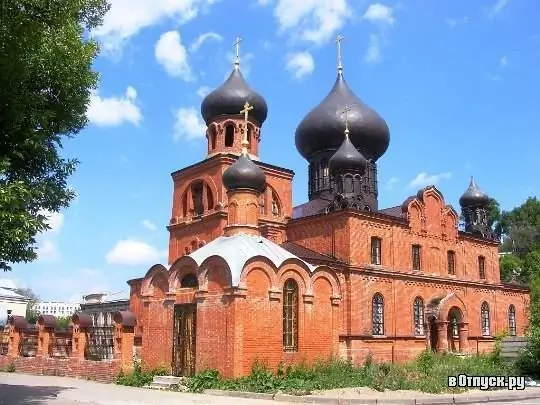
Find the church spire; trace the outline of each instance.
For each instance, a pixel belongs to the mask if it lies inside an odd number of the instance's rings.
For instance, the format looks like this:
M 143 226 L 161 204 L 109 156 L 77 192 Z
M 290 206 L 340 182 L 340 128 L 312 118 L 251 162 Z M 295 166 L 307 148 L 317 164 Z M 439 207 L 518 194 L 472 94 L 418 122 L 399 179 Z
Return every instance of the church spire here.
M 235 50 L 235 54 L 234 69 L 237 70 L 239 69 L 240 63 L 240 42 L 243 40 L 239 37 L 236 37 L 235 43 L 234 44 Z
M 342 75 L 343 71 L 342 59 L 341 50 L 341 43 L 345 37 L 341 35 L 338 35 L 335 41 L 335 42 L 337 45 L 337 55 L 338 63 L 337 65 L 338 75 Z

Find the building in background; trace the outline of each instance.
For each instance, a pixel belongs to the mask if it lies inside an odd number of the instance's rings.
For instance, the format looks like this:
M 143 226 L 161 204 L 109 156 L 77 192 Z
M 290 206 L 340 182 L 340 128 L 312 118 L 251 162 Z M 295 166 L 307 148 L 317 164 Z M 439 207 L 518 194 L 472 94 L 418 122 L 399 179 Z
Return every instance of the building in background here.
M 0 326 L 6 325 L 8 316 L 9 315 L 25 316 L 26 314 L 27 305 L 30 300 L 21 295 L 16 293 L 13 289 L 0 286 Z
M 52 315 L 56 317 L 70 317 L 76 312 L 80 310 L 80 303 L 72 303 L 57 301 L 43 301 L 36 304 L 34 308 L 36 312 L 40 315 Z
M 123 291 L 109 294 L 105 293 L 94 293 L 83 296 L 83 301 L 80 306 L 80 311 L 92 316 L 94 326 L 112 326 L 113 317 L 115 312 L 120 311 L 125 311 L 129 310 L 129 291 Z

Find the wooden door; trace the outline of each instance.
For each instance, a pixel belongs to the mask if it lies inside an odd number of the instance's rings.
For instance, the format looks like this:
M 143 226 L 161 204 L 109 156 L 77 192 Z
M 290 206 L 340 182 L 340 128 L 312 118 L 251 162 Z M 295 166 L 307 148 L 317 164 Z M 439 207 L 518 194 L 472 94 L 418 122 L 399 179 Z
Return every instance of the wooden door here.
M 173 334 L 172 372 L 174 376 L 193 376 L 195 372 L 196 328 L 196 304 L 181 304 L 174 307 Z

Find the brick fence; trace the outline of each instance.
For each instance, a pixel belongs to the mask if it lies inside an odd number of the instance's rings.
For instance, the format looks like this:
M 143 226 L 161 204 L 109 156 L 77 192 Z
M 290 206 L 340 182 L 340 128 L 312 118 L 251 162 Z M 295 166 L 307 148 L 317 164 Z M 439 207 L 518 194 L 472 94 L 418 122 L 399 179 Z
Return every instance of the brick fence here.
M 66 329 L 60 329 L 56 317 L 49 315 L 40 315 L 37 325 L 29 325 L 24 317 L 12 316 L 3 331 L 0 330 L 0 370 L 13 367 L 15 371 L 33 374 L 63 376 L 106 382 L 112 382 L 120 371 L 129 372 L 133 370 L 133 356 L 136 351 L 134 345 L 134 329 L 136 322 L 134 315 L 128 311 L 115 312 L 113 326 L 101 327 L 93 327 L 91 316 L 84 314 L 73 314 L 71 325 Z

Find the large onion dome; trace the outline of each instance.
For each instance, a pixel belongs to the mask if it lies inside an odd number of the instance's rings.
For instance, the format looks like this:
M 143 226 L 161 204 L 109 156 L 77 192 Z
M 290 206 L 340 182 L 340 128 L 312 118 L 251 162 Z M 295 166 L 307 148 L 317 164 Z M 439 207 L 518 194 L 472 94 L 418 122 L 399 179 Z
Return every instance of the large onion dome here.
M 249 157 L 246 153 L 242 153 L 235 163 L 226 169 L 222 176 L 222 180 L 224 185 L 228 191 L 240 189 L 247 189 L 262 192 L 266 185 L 266 178 L 263 170 L 256 165 Z
M 231 74 L 223 84 L 205 97 L 201 105 L 201 115 L 207 124 L 213 119 L 219 116 L 226 115 L 238 115 L 243 108 L 245 103 L 247 102 L 254 107 L 250 114 L 261 126 L 266 119 L 268 111 L 267 103 L 261 95 L 253 90 L 246 82 L 239 68 L 235 67 Z
M 342 142 L 344 119 L 342 112 L 347 106 L 351 109 L 347 113 L 351 142 L 361 151 L 365 158 L 375 160 L 381 157 L 386 151 L 389 145 L 390 139 L 389 129 L 384 119 L 357 97 L 348 86 L 340 71 L 336 81 L 330 92 L 321 103 L 308 113 L 296 129 L 295 140 L 297 149 L 302 156 L 308 160 L 313 154 L 329 149 L 337 149 Z
M 460 198 L 459 203 L 461 207 L 486 206 L 489 204 L 490 200 L 489 196 L 479 189 L 473 177 L 471 177 L 470 185 Z
M 348 130 L 346 130 L 345 138 L 339 149 L 334 154 L 329 160 L 329 169 L 331 173 L 336 173 L 342 171 L 363 171 L 366 167 L 367 163 L 364 157 L 355 147 L 350 140 Z

